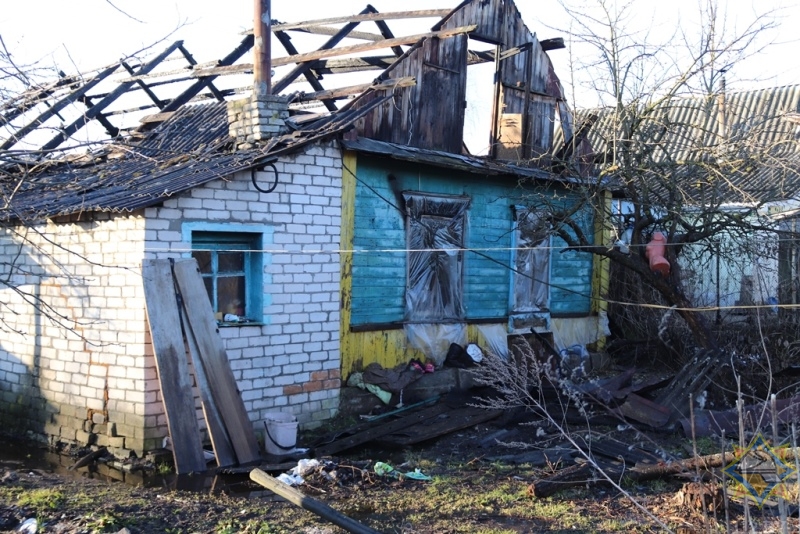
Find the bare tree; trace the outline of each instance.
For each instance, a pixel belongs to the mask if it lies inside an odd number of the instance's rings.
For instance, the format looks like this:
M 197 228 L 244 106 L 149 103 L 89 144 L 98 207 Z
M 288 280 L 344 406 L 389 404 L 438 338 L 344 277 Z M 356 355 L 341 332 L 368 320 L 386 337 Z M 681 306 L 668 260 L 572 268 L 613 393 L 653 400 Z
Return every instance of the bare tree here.
M 768 115 L 753 116 L 753 103 L 726 93 L 724 74 L 743 58 L 762 49 L 774 24 L 773 13 L 758 15 L 738 32 L 725 26 L 725 18 L 715 0 L 705 0 L 700 8 L 702 23 L 695 34 L 678 28 L 664 43 L 653 43 L 646 32 L 628 31 L 634 2 L 622 3 L 606 0 L 595 0 L 594 9 L 566 7 L 573 21 L 569 35 L 576 45 L 573 54 L 576 80 L 596 93 L 603 108 L 579 111 L 575 137 L 566 140 L 574 157 L 561 163 L 574 174 L 591 169 L 595 179 L 581 191 L 581 205 L 591 204 L 622 246 L 610 247 L 584 232 L 573 214 L 581 213 L 576 205 L 569 210 L 553 209 L 550 214 L 554 231 L 574 249 L 608 258 L 616 265 L 634 274 L 659 293 L 665 307 L 671 308 L 684 319 L 699 347 L 713 351 L 719 345 L 683 284 L 679 259 L 686 248 L 713 250 L 720 236 L 743 237 L 758 231 L 776 231 L 761 215 L 764 204 L 785 198 L 785 191 L 765 186 L 764 176 L 782 175 L 784 183 L 797 175 L 789 160 L 796 147 L 777 146 L 786 142 L 787 123 L 781 119 L 785 111 L 776 105 Z M 671 267 L 667 276 L 650 268 L 645 246 L 656 231 L 666 236 L 666 257 Z M 624 200 L 610 203 L 608 191 Z

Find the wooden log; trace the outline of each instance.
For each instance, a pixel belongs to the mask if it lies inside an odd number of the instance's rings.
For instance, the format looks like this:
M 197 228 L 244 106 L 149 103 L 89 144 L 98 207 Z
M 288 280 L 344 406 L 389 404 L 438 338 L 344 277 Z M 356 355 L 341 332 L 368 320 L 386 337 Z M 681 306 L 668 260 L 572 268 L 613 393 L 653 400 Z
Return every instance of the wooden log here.
M 258 469 L 250 471 L 250 479 L 279 495 L 291 503 L 307 510 L 354 534 L 381 534 L 380 532 L 364 525 L 337 511 L 326 504 L 311 497 L 305 495 L 301 492 Z
M 623 466 L 601 466 L 610 479 L 617 480 L 623 476 L 633 481 L 645 481 L 673 475 L 697 469 L 703 470 L 720 467 L 727 465 L 736 460 L 736 456 L 732 453 L 725 453 L 698 457 L 666 463 L 651 465 L 638 465 L 633 468 L 627 468 Z M 551 476 L 534 482 L 529 489 L 533 496 L 541 498 L 551 496 L 557 492 L 568 488 L 580 486 L 590 482 L 595 485 L 609 486 L 610 482 L 600 475 L 594 473 L 595 468 L 590 463 L 582 463 L 563 469 Z
M 69 467 L 68 470 L 73 470 L 78 469 L 87 465 L 93 462 L 97 459 L 107 454 L 107 447 L 100 447 L 100 448 L 80 458 L 74 465 Z

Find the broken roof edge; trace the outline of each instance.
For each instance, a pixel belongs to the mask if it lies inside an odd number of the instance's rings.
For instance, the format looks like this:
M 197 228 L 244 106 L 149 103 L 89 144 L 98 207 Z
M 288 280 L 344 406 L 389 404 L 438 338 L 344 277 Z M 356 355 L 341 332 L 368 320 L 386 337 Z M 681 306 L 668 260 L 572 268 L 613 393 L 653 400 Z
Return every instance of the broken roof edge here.
M 587 185 L 598 179 L 594 176 L 586 179 L 552 173 L 536 168 L 523 167 L 486 158 L 456 154 L 448 152 L 425 149 L 359 137 L 355 139 L 342 139 L 343 149 L 405 161 L 427 164 L 443 168 L 459 170 L 470 173 L 491 176 L 525 177 L 540 181 L 558 182 L 567 185 Z

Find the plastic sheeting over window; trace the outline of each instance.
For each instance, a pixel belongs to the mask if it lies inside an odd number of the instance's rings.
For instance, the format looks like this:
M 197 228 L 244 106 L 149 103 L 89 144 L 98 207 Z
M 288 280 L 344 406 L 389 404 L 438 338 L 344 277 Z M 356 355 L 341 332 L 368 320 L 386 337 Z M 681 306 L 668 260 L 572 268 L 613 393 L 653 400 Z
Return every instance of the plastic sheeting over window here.
M 432 322 L 462 320 L 464 316 L 462 272 L 466 211 L 469 206 L 469 199 L 462 197 L 451 197 L 431 196 L 418 193 L 403 193 L 407 218 L 408 273 L 406 291 L 406 320 L 413 322 Z
M 548 224 L 535 212 L 523 209 L 517 210 L 516 245 L 513 303 L 513 313 L 543 311 L 549 307 L 550 251 L 550 229 Z
M 420 350 L 438 365 L 442 364 L 451 343 L 465 344 L 466 339 L 466 325 L 462 322 L 464 318 L 463 291 L 463 253 L 467 210 L 469 206 L 469 198 L 436 196 L 413 192 L 404 192 L 408 255 L 408 269 L 406 289 L 406 317 L 405 332 L 410 345 Z

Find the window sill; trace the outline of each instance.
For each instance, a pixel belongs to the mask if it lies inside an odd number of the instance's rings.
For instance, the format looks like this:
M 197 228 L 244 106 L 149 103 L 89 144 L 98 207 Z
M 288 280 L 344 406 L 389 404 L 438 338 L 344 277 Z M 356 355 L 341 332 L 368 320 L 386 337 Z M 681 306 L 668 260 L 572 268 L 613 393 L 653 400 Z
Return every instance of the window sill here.
M 266 323 L 258 321 L 250 321 L 228 322 L 218 321 L 217 323 L 218 327 L 224 328 L 235 327 L 260 326 L 266 325 Z

